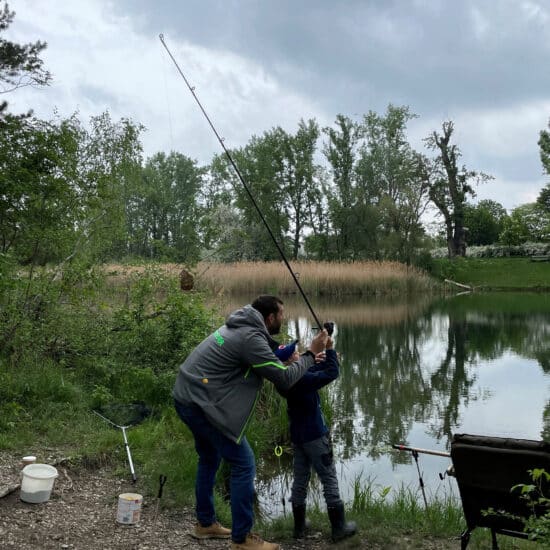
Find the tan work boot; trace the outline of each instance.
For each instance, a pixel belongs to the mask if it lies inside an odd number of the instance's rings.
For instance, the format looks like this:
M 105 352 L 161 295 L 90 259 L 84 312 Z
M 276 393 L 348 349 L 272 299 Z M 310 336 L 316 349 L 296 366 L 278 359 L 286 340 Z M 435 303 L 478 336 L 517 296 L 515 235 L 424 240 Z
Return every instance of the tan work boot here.
M 232 541 L 231 546 L 231 550 L 280 550 L 279 544 L 271 543 L 265 541 L 258 535 L 254 533 L 249 533 L 246 538 L 244 542 L 238 543 Z
M 222 526 L 219 522 L 213 522 L 210 526 L 204 527 L 199 523 L 197 523 L 193 531 L 190 532 L 190 535 L 197 539 L 225 539 L 229 538 L 231 534 L 231 530 Z

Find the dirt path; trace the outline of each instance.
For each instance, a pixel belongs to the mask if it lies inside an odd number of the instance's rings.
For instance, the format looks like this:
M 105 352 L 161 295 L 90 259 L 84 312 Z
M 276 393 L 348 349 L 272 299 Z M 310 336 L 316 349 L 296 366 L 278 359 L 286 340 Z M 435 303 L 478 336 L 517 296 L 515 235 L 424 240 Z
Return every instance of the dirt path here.
M 0 499 L 0 549 L 35 550 L 83 549 L 90 550 L 122 549 L 127 550 L 186 549 L 228 549 L 228 540 L 198 541 L 188 535 L 195 522 L 193 511 L 189 509 L 171 510 L 157 509 L 155 499 L 144 499 L 139 523 L 132 525 L 122 525 L 116 522 L 118 495 L 125 492 L 136 492 L 131 483 L 118 479 L 103 469 L 93 470 L 61 464 L 56 464 L 59 476 L 55 481 L 53 490 L 49 501 L 41 504 L 29 504 L 20 500 L 19 488 Z M 20 470 L 17 464 L 19 458 L 2 454 L 0 458 L 0 491 L 20 482 Z M 285 544 L 284 549 L 305 548 L 321 550 L 329 545 L 321 541 L 312 540 L 304 545 Z
M 118 478 L 105 468 L 92 469 L 72 466 L 64 462 L 55 464 L 60 476 L 56 479 L 49 501 L 41 504 L 29 504 L 20 500 L 20 493 L 18 489 L 0 498 L 0 549 L 35 550 L 118 550 L 229 549 L 229 542 L 225 540 L 197 541 L 188 534 L 195 522 L 193 509 L 165 510 L 157 508 L 155 498 L 144 498 L 140 521 L 134 525 L 122 525 L 116 522 L 118 495 L 125 492 L 137 492 L 131 483 Z M 278 541 L 285 550 L 345 550 L 353 548 L 367 548 L 373 550 L 419 548 L 427 549 L 458 548 L 456 543 L 448 545 L 425 540 L 419 545 L 417 540 L 398 539 L 384 544 L 367 543 L 363 537 L 355 537 L 337 545 L 332 544 L 320 533 L 314 533 L 310 538 L 299 542 L 292 540 Z M 0 452 L 0 495 L 5 488 L 20 482 L 19 458 Z M 52 464 L 60 461 L 53 456 L 43 461 Z

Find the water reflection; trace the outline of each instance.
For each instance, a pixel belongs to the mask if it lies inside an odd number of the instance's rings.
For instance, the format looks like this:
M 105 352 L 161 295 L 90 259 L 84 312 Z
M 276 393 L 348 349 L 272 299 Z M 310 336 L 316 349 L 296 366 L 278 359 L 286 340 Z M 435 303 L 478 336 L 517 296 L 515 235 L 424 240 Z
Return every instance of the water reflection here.
M 550 404 L 548 388 L 550 380 L 550 295 L 521 293 L 515 294 L 470 294 L 434 301 L 398 302 L 362 301 L 313 304 L 319 318 L 333 320 L 337 323 L 336 346 L 341 355 L 342 373 L 339 379 L 325 390 L 333 411 L 331 431 L 340 462 L 342 493 L 351 499 L 353 483 L 359 475 L 368 476 L 381 484 L 396 487 L 402 482 L 416 488 L 418 484 L 416 468 L 410 464 L 410 455 L 391 451 L 391 444 L 398 442 L 418 447 L 447 450 L 454 432 L 550 440 Z M 267 464 L 263 464 L 259 478 L 266 491 L 282 496 L 264 502 L 264 509 L 276 514 L 282 512 L 282 501 L 289 485 L 287 464 L 275 464 L 276 471 L 286 473 L 269 478 Z M 311 326 L 308 310 L 299 301 L 286 298 L 285 302 L 289 333 L 306 341 L 310 336 Z M 447 464 L 436 457 L 421 459 L 428 487 L 439 491 L 441 484 L 437 474 L 445 470 Z M 453 491 L 454 483 L 445 486 Z

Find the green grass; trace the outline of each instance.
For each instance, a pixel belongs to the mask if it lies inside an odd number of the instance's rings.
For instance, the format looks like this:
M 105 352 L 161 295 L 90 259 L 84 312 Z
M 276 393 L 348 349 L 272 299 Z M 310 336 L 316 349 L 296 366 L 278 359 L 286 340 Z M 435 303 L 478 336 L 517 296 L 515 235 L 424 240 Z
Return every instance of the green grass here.
M 339 543 L 338 549 L 346 549 L 371 547 L 381 549 L 406 550 L 411 548 L 453 550 L 460 547 L 459 537 L 465 528 L 465 522 L 460 501 L 456 498 L 448 496 L 430 498 L 427 511 L 423 503 L 419 501 L 417 492 L 407 487 L 377 489 L 371 481 L 358 478 L 355 483 L 354 497 L 346 512 L 346 520 L 356 521 L 358 534 Z M 263 530 L 268 540 L 291 541 L 293 524 L 292 513 L 288 512 L 285 517 L 280 517 L 263 526 Z M 318 503 L 308 509 L 307 516 L 311 522 L 311 532 L 321 532 L 323 541 L 330 541 L 330 526 L 324 503 Z M 478 528 L 473 531 L 468 548 L 476 550 L 492 548 L 490 530 Z M 499 535 L 498 539 L 500 550 L 515 549 L 533 549 L 533 543 Z
M 0 295 L 11 308 L 12 315 L 0 316 L 0 332 L 7 344 L 0 354 L 0 450 L 46 458 L 52 449 L 85 465 L 107 466 L 123 479 L 129 480 L 129 469 L 121 431 L 110 426 L 92 413 L 92 408 L 111 402 L 145 401 L 155 412 L 149 419 L 127 431 L 138 480 L 136 490 L 145 495 L 157 494 L 159 475 L 167 475 L 163 506 L 193 506 L 197 458 L 192 437 L 175 413 L 170 393 L 179 362 L 219 323 L 218 315 L 204 307 L 202 295 L 181 293 L 172 277 L 163 278 L 156 273 L 140 273 L 138 277 L 126 280 L 125 299 L 119 303 L 107 300 L 109 287 L 99 281 L 83 279 L 80 285 L 57 283 L 45 287 L 40 279 L 32 290 L 33 301 L 26 299 L 25 282 L 16 280 L 17 288 L 6 287 Z M 406 543 L 394 542 L 394 536 L 419 541 L 433 536 L 441 540 L 458 535 L 463 527 L 461 506 L 448 502 L 434 502 L 427 513 L 407 491 L 389 497 L 372 491 L 368 483 L 358 484 L 349 515 L 379 547 L 407 548 Z M 287 428 L 284 409 L 270 384 L 266 387 L 247 435 L 260 464 L 264 464 Z M 522 267 L 522 271 L 544 271 L 546 284 L 550 286 L 550 265 L 514 260 L 486 260 L 495 271 L 510 262 Z M 280 530 L 282 537 L 290 537 L 290 517 L 285 517 L 265 526 L 259 521 L 258 530 L 265 532 Z M 329 529 L 324 504 L 312 512 L 314 522 L 328 539 Z M 220 491 L 215 500 L 221 522 L 230 524 L 229 506 Z M 472 265 L 483 260 L 467 260 L 450 263 L 454 270 Z M 485 534 L 475 535 L 486 541 Z
M 550 290 L 550 262 L 533 262 L 526 258 L 457 258 L 453 260 L 441 259 L 434 260 L 433 275 L 439 279 L 448 279 L 480 289 L 487 290 Z

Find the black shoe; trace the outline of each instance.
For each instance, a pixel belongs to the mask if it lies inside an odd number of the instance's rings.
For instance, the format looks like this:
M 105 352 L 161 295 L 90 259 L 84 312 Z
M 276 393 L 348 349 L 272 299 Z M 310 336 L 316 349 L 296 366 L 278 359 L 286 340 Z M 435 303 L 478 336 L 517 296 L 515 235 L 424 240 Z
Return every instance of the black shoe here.
M 332 540 L 336 542 L 348 537 L 352 536 L 357 532 L 356 523 L 352 521 L 348 522 L 345 521 L 345 512 L 343 503 L 327 507 L 327 511 L 332 528 Z
M 310 527 L 310 521 L 306 517 L 306 508 L 305 504 L 301 505 L 296 505 L 292 504 L 292 510 L 294 518 L 294 528 L 293 537 L 297 539 L 305 538 L 306 532 Z

